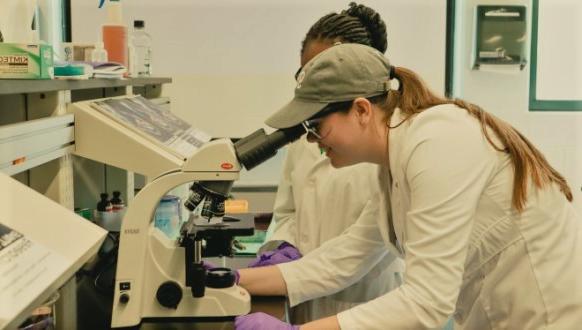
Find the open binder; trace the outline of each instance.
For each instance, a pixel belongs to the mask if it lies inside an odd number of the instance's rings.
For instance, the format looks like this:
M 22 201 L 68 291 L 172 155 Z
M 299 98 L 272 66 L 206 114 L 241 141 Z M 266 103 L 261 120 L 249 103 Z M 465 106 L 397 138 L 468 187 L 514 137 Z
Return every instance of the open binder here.
M 16 329 L 30 313 L 69 280 L 90 258 L 96 254 L 107 232 L 68 209 L 6 175 L 0 173 L 0 247 L 0 308 L 0 328 Z

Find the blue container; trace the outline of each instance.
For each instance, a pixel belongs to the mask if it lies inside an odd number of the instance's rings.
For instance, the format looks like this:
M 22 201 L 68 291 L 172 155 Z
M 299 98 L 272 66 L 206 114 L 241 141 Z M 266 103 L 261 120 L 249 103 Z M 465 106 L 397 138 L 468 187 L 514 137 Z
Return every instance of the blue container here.
M 168 238 L 173 239 L 178 238 L 180 229 L 182 223 L 181 218 L 181 201 L 179 197 L 171 195 L 165 195 L 160 201 L 155 213 L 154 221 L 155 227 L 165 233 Z

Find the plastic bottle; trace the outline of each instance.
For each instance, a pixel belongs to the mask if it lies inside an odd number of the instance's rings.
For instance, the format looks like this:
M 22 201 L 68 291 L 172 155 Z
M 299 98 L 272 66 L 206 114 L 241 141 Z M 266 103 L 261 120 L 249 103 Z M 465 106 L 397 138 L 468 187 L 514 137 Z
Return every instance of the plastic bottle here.
M 108 60 L 108 54 L 106 50 L 105 51 L 103 42 L 99 42 L 95 44 L 95 48 L 90 52 L 90 57 L 88 60 L 91 62 L 107 62 Z
M 136 61 L 136 57 L 135 50 L 131 42 L 131 38 L 130 37 L 130 42 L 128 46 L 128 74 L 131 77 L 137 77 Z
M 118 211 L 124 209 L 125 207 L 124 201 L 121 198 L 121 192 L 119 191 L 113 191 L 113 196 L 111 200 L 113 211 Z
M 135 65 L 134 69 L 138 76 L 150 76 L 152 72 L 151 70 L 152 48 L 152 40 L 150 35 L 145 30 L 145 22 L 142 20 L 135 20 L 133 24 L 134 29 L 131 35 L 131 48 L 134 53 Z
M 115 62 L 124 65 L 127 69 L 128 63 L 128 45 L 127 26 L 123 24 L 121 2 L 118 0 L 109 0 L 107 6 L 108 22 L 102 26 L 102 39 L 108 54 L 108 60 L 111 62 Z M 102 6 L 104 1 L 100 2 Z

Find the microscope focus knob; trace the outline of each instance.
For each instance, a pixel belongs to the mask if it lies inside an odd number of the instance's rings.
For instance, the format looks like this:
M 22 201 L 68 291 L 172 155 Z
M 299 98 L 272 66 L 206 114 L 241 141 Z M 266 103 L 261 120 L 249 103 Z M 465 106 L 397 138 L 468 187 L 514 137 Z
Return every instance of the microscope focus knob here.
M 156 298 L 159 304 L 167 308 L 177 309 L 177 307 L 180 302 L 182 298 L 182 289 L 176 282 L 168 281 L 161 284 L 158 289 L 156 294 Z
M 120 303 L 125 304 L 127 304 L 128 303 L 130 299 L 129 294 L 125 293 L 122 293 L 119 297 L 119 299 Z

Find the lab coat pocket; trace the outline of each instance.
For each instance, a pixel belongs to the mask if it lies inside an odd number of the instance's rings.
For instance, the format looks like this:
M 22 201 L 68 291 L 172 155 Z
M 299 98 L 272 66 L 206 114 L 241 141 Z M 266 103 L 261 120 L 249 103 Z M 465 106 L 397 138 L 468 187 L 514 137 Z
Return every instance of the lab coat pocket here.
M 397 239 L 396 241 L 391 241 L 391 243 L 397 247 L 401 255 L 405 254 L 404 248 L 404 244 L 406 241 L 405 227 L 406 215 L 406 211 L 407 207 L 403 201 L 403 193 L 401 185 L 398 180 L 394 180 L 392 184 L 391 207 L 392 205 L 392 226 L 388 230 L 393 232 Z
M 467 319 L 462 320 L 455 315 L 455 319 L 456 323 L 462 325 L 460 328 L 474 330 L 481 330 L 504 329 L 502 328 L 494 328 L 488 318 L 482 301 L 482 297 L 478 297 L 474 302 L 472 306 L 473 312 L 470 313 Z
M 455 310 L 454 317 L 457 323 L 463 324 L 467 321 L 466 319 L 469 315 L 473 314 L 472 311 L 476 304 L 481 293 L 483 282 L 483 275 L 480 269 L 471 273 L 465 273 L 460 291 L 459 297 L 458 297 Z

